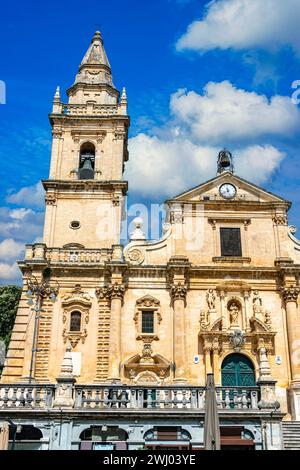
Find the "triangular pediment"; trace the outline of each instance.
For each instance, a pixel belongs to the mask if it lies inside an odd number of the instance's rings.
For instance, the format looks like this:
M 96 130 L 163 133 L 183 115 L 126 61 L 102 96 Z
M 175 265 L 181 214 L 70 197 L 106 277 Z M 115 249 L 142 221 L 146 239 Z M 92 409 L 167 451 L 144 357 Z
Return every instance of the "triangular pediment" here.
M 235 186 L 237 191 L 236 196 L 233 200 L 238 201 L 247 201 L 273 203 L 282 203 L 289 204 L 289 202 L 278 196 L 252 183 L 247 181 L 240 177 L 235 175 L 230 172 L 225 172 L 220 175 L 174 197 L 169 201 L 176 202 L 187 202 L 210 201 L 223 199 L 220 194 L 220 188 L 223 184 L 228 183 Z

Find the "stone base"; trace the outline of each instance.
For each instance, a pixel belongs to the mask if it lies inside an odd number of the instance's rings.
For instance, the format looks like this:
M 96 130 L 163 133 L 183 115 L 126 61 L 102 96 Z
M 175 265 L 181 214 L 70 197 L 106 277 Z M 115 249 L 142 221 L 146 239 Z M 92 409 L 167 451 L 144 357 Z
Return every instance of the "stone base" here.
M 269 378 L 261 378 L 257 383 L 260 387 L 261 395 L 261 399 L 258 404 L 258 408 L 264 410 L 279 411 L 280 407 L 280 403 L 276 400 L 275 387 L 276 381 L 273 380 Z
M 53 408 L 72 408 L 74 404 L 73 392 L 73 388 L 76 381 L 76 379 L 71 377 L 57 377 L 57 383 L 55 392 L 55 396 L 53 404 Z
M 106 384 L 117 385 L 121 385 L 122 383 L 120 378 L 110 377 L 108 378 L 107 378 L 105 382 Z
M 177 378 L 173 379 L 173 384 L 182 385 L 186 385 L 188 382 L 189 381 L 185 378 Z
M 300 421 L 300 382 L 292 384 L 291 385 L 289 389 L 289 396 L 290 400 L 291 414 L 292 420 L 296 421 Z

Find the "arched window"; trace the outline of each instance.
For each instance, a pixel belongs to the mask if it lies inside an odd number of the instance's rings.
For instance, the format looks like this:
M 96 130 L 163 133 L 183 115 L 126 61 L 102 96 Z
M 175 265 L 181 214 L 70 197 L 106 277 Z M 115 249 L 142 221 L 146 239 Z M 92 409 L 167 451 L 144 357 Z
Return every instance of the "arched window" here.
M 228 387 L 241 386 L 247 387 L 256 385 L 255 380 L 255 376 L 254 367 L 250 359 L 242 354 L 235 353 L 227 356 L 224 360 L 222 364 L 222 386 Z
M 79 179 L 87 180 L 88 179 L 94 179 L 95 157 L 95 147 L 92 143 L 88 142 L 87 142 L 82 145 L 80 149 L 79 170 L 78 175 Z
M 80 331 L 81 329 L 81 314 L 79 311 L 75 311 L 71 313 L 70 318 L 70 331 Z

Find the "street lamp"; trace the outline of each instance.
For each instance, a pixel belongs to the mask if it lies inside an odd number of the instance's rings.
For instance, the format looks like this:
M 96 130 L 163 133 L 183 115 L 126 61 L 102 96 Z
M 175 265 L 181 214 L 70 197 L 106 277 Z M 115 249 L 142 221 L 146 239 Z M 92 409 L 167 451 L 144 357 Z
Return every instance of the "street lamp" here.
M 57 281 L 55 281 L 55 285 L 51 286 L 48 281 L 44 280 L 39 281 L 34 275 L 31 275 L 27 281 L 28 290 L 26 295 L 28 298 L 28 305 L 35 305 L 32 309 L 35 313 L 34 326 L 34 331 L 32 345 L 32 349 L 30 366 L 29 379 L 29 383 L 31 383 L 34 375 L 34 371 L 36 356 L 37 349 L 38 331 L 39 319 L 41 318 L 40 314 L 42 311 L 42 302 L 45 297 L 49 297 L 52 302 L 55 302 L 56 300 L 59 289 L 59 285 Z

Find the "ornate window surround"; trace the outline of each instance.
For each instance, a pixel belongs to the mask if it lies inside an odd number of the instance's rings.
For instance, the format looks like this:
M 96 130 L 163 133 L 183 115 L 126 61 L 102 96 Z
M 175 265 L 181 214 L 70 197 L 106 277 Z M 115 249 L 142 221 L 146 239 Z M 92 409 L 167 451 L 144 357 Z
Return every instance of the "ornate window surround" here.
M 155 340 L 159 340 L 158 331 L 158 327 L 161 321 L 162 321 L 162 317 L 160 311 L 160 301 L 149 295 L 146 295 L 136 301 L 136 305 L 135 309 L 134 320 L 136 326 L 137 332 L 137 340 L 141 340 L 145 343 L 150 343 Z M 145 311 L 153 312 L 154 318 L 154 326 L 153 333 L 142 333 L 142 312 L 147 312 Z
M 92 303 L 88 294 L 84 294 L 81 290 L 80 286 L 76 286 L 74 291 L 70 294 L 65 296 L 62 301 L 63 315 L 62 319 L 64 328 L 63 329 L 62 335 L 65 343 L 69 342 L 74 349 L 81 340 L 84 345 L 87 334 L 87 329 L 86 327 L 89 322 L 90 308 L 91 310 Z M 81 331 L 70 331 L 70 325 L 71 313 L 78 310 L 81 314 Z
M 213 232 L 214 248 L 214 261 L 222 261 L 224 257 L 221 256 L 221 245 L 220 228 L 240 228 L 241 239 L 242 257 L 231 257 L 236 261 L 242 260 L 240 261 L 250 262 L 248 246 L 248 227 L 251 223 L 251 219 L 247 218 L 236 218 L 232 217 L 224 218 L 217 217 L 215 218 L 209 218 L 208 222 L 212 227 Z

